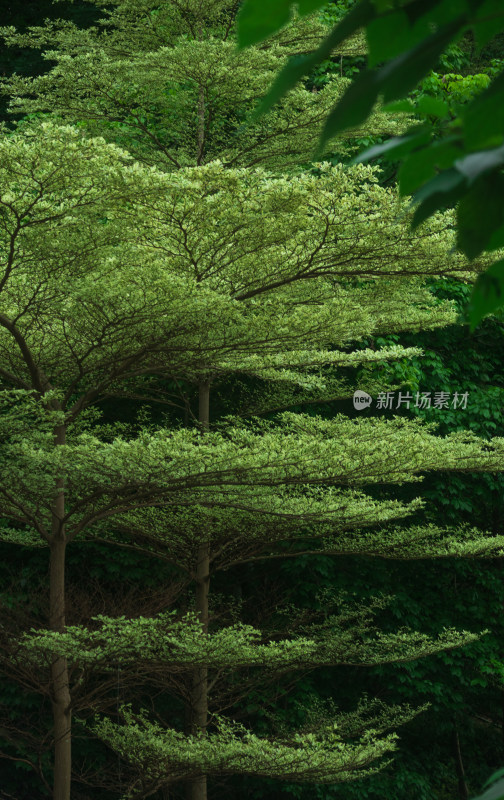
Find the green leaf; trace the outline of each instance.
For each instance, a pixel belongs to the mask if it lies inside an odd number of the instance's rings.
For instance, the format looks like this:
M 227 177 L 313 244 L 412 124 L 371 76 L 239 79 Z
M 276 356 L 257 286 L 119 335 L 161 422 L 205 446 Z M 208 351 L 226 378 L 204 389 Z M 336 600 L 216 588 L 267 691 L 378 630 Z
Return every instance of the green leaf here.
M 406 134 L 400 137 L 393 137 L 385 142 L 370 147 L 353 159 L 352 163 L 361 163 L 386 154 L 389 160 L 396 160 L 408 154 L 416 147 L 427 144 L 430 140 L 431 134 L 431 129 L 422 126 L 412 129 L 410 134 Z
M 491 775 L 489 779 L 484 784 L 483 788 L 487 788 L 488 787 L 500 778 L 504 776 L 504 768 L 501 768 Z
M 487 314 L 491 313 L 504 306 L 504 259 L 493 264 L 486 272 L 479 276 L 475 284 L 469 305 L 469 316 L 470 328 L 472 332 L 477 325 Z M 478 800 L 491 800 L 484 795 Z
M 415 212 L 412 223 L 413 230 L 420 225 L 426 219 L 440 209 L 451 207 L 455 205 L 463 194 L 466 186 L 466 182 L 462 174 L 455 169 L 451 168 L 442 172 L 418 190 L 413 197 L 413 203 L 420 204 Z
M 273 84 L 257 110 L 256 117 L 264 114 L 284 96 L 290 89 L 294 87 L 301 78 L 308 74 L 321 62 L 330 57 L 334 49 L 343 41 L 369 22 L 377 14 L 370 0 L 361 0 L 331 32 L 316 50 L 305 56 L 295 56 L 291 58 L 277 76 Z
M 359 126 L 365 121 L 371 112 L 377 100 L 379 92 L 379 85 L 376 73 L 370 70 L 365 70 L 351 84 L 340 101 L 327 117 L 319 142 L 315 157 L 320 157 L 327 142 L 342 131 Z
M 406 5 L 404 9 L 391 10 L 387 13 L 382 13 L 368 24 L 366 32 L 369 49 L 369 66 L 374 66 L 381 62 L 388 61 L 413 47 L 429 35 L 433 21 L 441 25 L 452 21 L 454 16 L 460 14 L 466 4 L 460 1 L 455 5 L 448 0 L 414 0 Z
M 414 113 L 416 109 L 415 105 L 411 101 L 407 100 L 403 100 L 394 102 L 388 104 L 383 107 L 383 111 L 387 113 L 403 112 L 410 113 Z
M 404 160 L 399 172 L 398 177 L 401 196 L 412 194 L 428 181 L 435 177 L 437 169 L 445 169 L 451 166 L 460 154 L 460 149 L 449 140 L 436 142 L 411 154 Z
M 459 18 L 421 42 L 415 47 L 390 62 L 378 71 L 366 70 L 350 85 L 340 101 L 327 118 L 319 143 L 316 157 L 320 157 L 327 142 L 342 131 L 355 127 L 364 122 L 372 110 L 379 94 L 383 94 L 385 102 L 397 99 L 407 94 L 429 71 L 437 62 L 439 57 L 451 40 L 458 32 L 461 26 Z
M 504 800 L 504 780 L 500 780 L 492 786 L 485 792 L 481 795 L 473 800 Z
M 483 174 L 492 170 L 499 169 L 504 165 L 504 146 L 490 150 L 486 150 L 470 154 L 461 159 L 457 160 L 454 165 L 457 170 L 468 180 L 469 185 L 482 176 Z
M 486 250 L 491 251 L 504 247 L 504 225 L 495 230 L 486 246 Z
M 238 17 L 238 45 L 239 49 L 255 44 L 281 29 L 290 19 L 293 4 L 293 0 L 270 0 L 266 3 L 262 0 L 245 0 Z
M 504 71 L 492 80 L 488 88 L 475 98 L 464 111 L 463 118 L 463 124 L 465 140 L 468 150 L 474 150 L 502 143 L 504 132 Z
M 473 259 L 481 253 L 487 246 L 493 233 L 499 229 L 504 223 L 504 175 L 492 173 L 481 177 L 473 183 L 460 201 L 457 210 L 457 242 L 459 247 L 469 259 Z
M 434 116 L 438 118 L 443 118 L 447 116 L 449 109 L 448 104 L 439 98 L 426 95 L 423 95 L 419 100 L 417 104 L 417 111 L 428 116 Z
M 422 40 L 419 44 L 402 54 L 386 65 L 379 72 L 379 80 L 385 102 L 400 98 L 415 88 L 418 82 L 427 75 L 430 70 L 435 67 L 441 55 L 451 41 L 461 30 L 464 21 L 463 17 L 459 17 L 430 36 Z
M 475 37 L 477 45 L 479 51 L 500 32 L 504 29 L 504 13 L 502 0 L 486 0 L 479 9 L 473 27 Z
M 312 13 L 326 4 L 325 0 L 274 0 L 270 0 L 266 3 L 262 0 L 245 0 L 238 16 L 238 44 L 239 50 L 255 44 L 267 38 L 278 31 L 288 23 L 294 6 L 297 6 L 298 13 L 302 16 Z
M 349 128 L 355 128 L 366 120 L 371 112 L 378 98 L 379 87 L 376 73 L 367 69 L 356 78 L 348 88 L 340 101 L 327 117 L 318 146 L 317 156 L 321 155 L 324 145 L 337 134 Z
M 409 29 L 408 19 L 404 11 L 400 9 L 391 14 L 381 15 L 369 23 L 366 30 L 366 34 L 369 51 L 369 66 L 373 67 L 382 62 L 387 61 L 396 56 L 409 46 L 407 33 Z
M 298 8 L 298 13 L 302 16 L 304 16 L 312 13 L 318 9 L 324 7 L 326 4 L 326 0 L 298 0 L 297 4 Z
M 379 14 L 387 12 L 393 4 L 393 0 L 373 0 L 373 3 L 377 10 Z

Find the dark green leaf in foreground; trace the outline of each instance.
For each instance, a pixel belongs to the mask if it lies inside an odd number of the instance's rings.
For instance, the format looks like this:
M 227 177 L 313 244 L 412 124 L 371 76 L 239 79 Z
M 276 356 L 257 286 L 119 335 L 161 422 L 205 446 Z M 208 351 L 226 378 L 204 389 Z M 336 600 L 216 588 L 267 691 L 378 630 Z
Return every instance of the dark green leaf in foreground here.
M 494 146 L 502 143 L 504 132 L 504 70 L 494 79 L 487 89 L 471 102 L 464 114 L 464 131 L 466 146 L 471 150 Z
M 474 33 L 477 44 L 480 50 L 500 32 L 504 29 L 504 20 L 502 0 L 484 0 L 478 3 L 479 7 L 473 25 Z
M 257 43 L 275 33 L 287 24 L 292 14 L 293 9 L 296 5 L 300 16 L 312 13 L 325 5 L 325 0 L 273 0 L 245 0 L 240 11 L 238 30 L 238 43 L 240 49 Z
M 504 145 L 490 150 L 485 150 L 467 155 L 463 158 L 458 160 L 455 164 L 456 169 L 468 179 L 468 185 L 470 185 L 482 175 L 496 169 L 501 169 L 504 165 Z
M 368 161 L 381 156 L 385 156 L 390 160 L 394 160 L 399 159 L 407 155 L 417 147 L 428 143 L 431 138 L 431 129 L 424 126 L 417 126 L 401 137 L 393 137 L 382 143 L 373 146 L 367 149 L 355 158 L 352 163 L 360 163 Z
M 469 306 L 469 318 L 471 330 L 488 314 L 493 312 L 504 305 L 504 259 L 494 263 L 485 273 L 479 276 L 475 284 Z M 484 795 L 485 800 L 491 800 Z
M 327 59 L 338 45 L 366 24 L 374 17 L 376 12 L 370 0 L 365 0 L 353 9 L 331 32 L 321 44 L 318 49 L 305 56 L 296 56 L 291 58 L 279 73 L 269 91 L 261 103 L 257 111 L 258 117 L 269 110 L 298 83 L 300 79 L 309 74 L 323 60 Z
M 430 144 L 429 148 L 424 146 L 407 156 L 404 160 L 398 174 L 400 194 L 404 196 L 411 195 L 415 192 L 426 182 L 436 177 L 438 170 L 449 168 L 460 155 L 460 150 L 456 145 L 454 140 L 440 140 Z
M 475 181 L 461 199 L 458 205 L 457 212 L 458 229 L 457 244 L 469 259 L 475 258 L 488 248 L 492 235 L 504 225 L 504 176 L 499 173 L 491 173 L 481 177 Z
M 437 61 L 460 27 L 461 21 L 459 17 L 450 24 L 445 26 L 411 49 L 403 53 L 388 63 L 378 71 L 369 69 L 364 71 L 349 87 L 338 104 L 328 116 L 320 140 L 317 155 L 320 156 L 324 147 L 330 139 L 347 129 L 360 125 L 367 119 L 380 95 L 388 102 L 404 97 L 425 76 Z
M 412 223 L 412 227 L 416 228 L 430 216 L 440 210 L 455 206 L 465 190 L 466 182 L 463 175 L 454 168 L 451 168 L 441 173 L 424 185 L 414 196 L 414 202 L 420 203 L 414 214 Z
M 419 99 L 417 106 L 417 110 L 421 113 L 428 116 L 433 116 L 441 119 L 447 116 L 449 109 L 447 103 L 439 98 L 425 95 Z
M 481 795 L 480 795 L 472 800 L 504 800 L 504 779 L 501 779 L 492 785 Z M 499 770 L 495 775 L 496 776 L 502 774 L 503 770 Z M 494 777 L 493 775 L 490 780 L 486 785 L 491 782 Z
M 452 22 L 454 17 L 468 11 L 466 2 L 462 0 L 455 4 L 449 0 L 413 0 L 399 8 L 380 14 L 367 25 L 366 33 L 369 50 L 369 65 L 373 67 L 390 60 L 413 48 L 432 33 L 432 23 L 441 26 Z
M 274 0 L 265 4 L 262 0 L 247 0 L 242 7 L 240 14 L 239 30 L 239 46 L 244 47 L 252 45 L 276 32 L 288 22 L 291 15 L 291 0 Z

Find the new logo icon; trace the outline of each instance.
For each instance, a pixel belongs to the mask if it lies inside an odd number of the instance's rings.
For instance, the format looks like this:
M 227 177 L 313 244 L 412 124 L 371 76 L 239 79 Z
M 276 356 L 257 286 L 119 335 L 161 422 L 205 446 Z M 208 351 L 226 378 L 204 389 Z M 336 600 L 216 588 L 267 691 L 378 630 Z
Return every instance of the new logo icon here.
M 372 399 L 370 395 L 365 392 L 361 390 L 354 391 L 353 400 L 354 408 L 361 410 L 371 405 Z

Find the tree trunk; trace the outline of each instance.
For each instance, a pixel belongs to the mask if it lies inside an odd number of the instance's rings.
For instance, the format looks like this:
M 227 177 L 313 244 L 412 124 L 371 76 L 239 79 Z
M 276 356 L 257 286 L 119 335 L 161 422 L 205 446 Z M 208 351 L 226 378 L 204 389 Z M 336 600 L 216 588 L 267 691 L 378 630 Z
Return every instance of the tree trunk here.
M 205 735 L 208 721 L 208 668 L 195 669 L 191 677 L 190 726 L 189 732 L 193 735 Z M 204 633 L 208 633 L 208 620 L 209 616 L 208 603 L 210 576 L 210 542 L 202 542 L 198 549 L 196 575 L 195 608 L 202 623 Z M 209 430 L 209 403 L 210 385 L 208 381 L 201 381 L 199 387 L 199 421 L 203 430 Z M 186 788 L 186 800 L 207 800 L 207 776 L 202 776 L 189 782 Z
M 208 381 L 201 381 L 199 385 L 199 422 L 203 430 L 209 430 L 209 410 L 210 388 L 210 382 Z
M 208 670 L 205 666 L 194 670 L 192 676 L 190 713 L 191 717 L 191 727 L 190 734 L 195 735 L 205 735 L 208 721 Z M 198 550 L 198 561 L 196 571 L 196 587 L 195 600 L 196 610 L 203 625 L 204 634 L 208 632 L 208 605 L 209 583 L 209 543 L 202 543 Z M 186 800 L 207 800 L 207 779 L 205 775 L 191 781 L 187 787 L 186 794 Z
M 204 85 L 200 83 L 198 90 L 198 102 L 197 115 L 198 119 L 197 132 L 197 155 L 196 162 L 198 166 L 202 164 L 204 156 L 205 136 L 205 89 Z M 198 27 L 198 38 L 201 42 L 203 38 L 203 25 L 200 23 Z
M 462 800 L 468 800 L 469 794 L 465 778 L 465 772 L 463 764 L 458 731 L 456 720 L 454 718 L 453 725 L 453 749 L 455 760 L 457 777 L 458 779 L 458 797 Z
M 53 800 L 70 800 L 71 772 L 71 703 L 67 659 L 55 656 L 51 666 L 52 702 L 54 733 L 54 771 Z M 56 485 L 57 494 L 52 511 L 52 538 L 50 548 L 50 629 L 62 633 L 65 628 L 65 566 L 66 534 L 63 522 L 64 514 L 64 480 L 59 478 Z M 55 432 L 55 442 L 56 446 L 65 444 L 65 426 L 59 426 Z
M 197 157 L 196 162 L 198 166 L 202 164 L 204 156 L 205 132 L 205 91 L 204 87 L 200 86 L 198 92 L 198 118 L 197 141 Z
M 502 758 L 504 758 L 504 694 L 501 694 L 501 736 L 502 754 L 503 752 Z

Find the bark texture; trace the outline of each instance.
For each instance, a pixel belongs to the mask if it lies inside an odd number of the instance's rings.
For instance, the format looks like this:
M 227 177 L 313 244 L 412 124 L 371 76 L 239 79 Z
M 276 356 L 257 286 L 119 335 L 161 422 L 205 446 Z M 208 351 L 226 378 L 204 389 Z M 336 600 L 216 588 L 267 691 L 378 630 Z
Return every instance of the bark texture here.
M 205 735 L 208 722 L 208 668 L 194 669 L 191 680 L 190 721 L 189 732 L 193 735 Z M 202 542 L 198 549 L 196 569 L 195 609 L 203 625 L 205 635 L 208 631 L 209 608 L 208 604 L 210 577 L 210 542 Z M 210 387 L 209 381 L 202 380 L 199 385 L 199 422 L 203 430 L 209 430 L 209 409 Z M 207 776 L 202 776 L 191 781 L 186 788 L 186 800 L 207 800 Z
M 468 800 L 469 796 L 468 788 L 465 777 L 465 773 L 462 756 L 460 745 L 459 735 L 456 720 L 454 720 L 453 725 L 452 739 L 453 743 L 453 751 L 455 760 L 456 770 L 458 781 L 458 797 L 462 800 Z
M 54 731 L 54 769 L 53 800 L 70 800 L 71 780 L 71 699 L 69 685 L 68 663 L 65 658 L 55 657 L 51 665 L 52 704 Z M 64 480 L 59 479 L 56 484 L 56 495 L 52 511 L 52 534 L 50 546 L 50 629 L 62 633 L 65 629 L 65 569 L 66 535 L 64 521 L 65 491 Z M 65 426 L 59 426 L 55 432 L 55 446 L 65 444 Z

